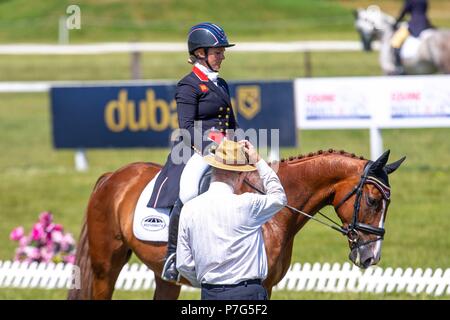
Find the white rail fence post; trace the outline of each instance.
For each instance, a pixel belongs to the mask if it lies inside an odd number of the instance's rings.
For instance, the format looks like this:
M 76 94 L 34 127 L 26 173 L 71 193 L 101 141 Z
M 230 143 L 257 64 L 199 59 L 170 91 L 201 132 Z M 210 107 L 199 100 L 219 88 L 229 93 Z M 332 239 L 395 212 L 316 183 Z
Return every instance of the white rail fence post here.
M 371 159 L 375 160 L 376 159 L 383 153 L 383 142 L 381 129 L 374 124 L 372 124 L 370 128 L 370 147 Z
M 80 172 L 85 172 L 88 170 L 89 166 L 87 157 L 86 152 L 84 149 L 77 149 L 75 153 L 74 159 L 75 165 L 76 170 Z

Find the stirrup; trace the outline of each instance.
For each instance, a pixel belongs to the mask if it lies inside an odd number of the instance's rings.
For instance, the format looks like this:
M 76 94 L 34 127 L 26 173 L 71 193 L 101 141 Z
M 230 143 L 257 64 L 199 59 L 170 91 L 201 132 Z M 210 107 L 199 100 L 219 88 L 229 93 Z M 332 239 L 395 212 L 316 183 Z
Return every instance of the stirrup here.
M 174 283 L 179 283 L 181 276 L 177 269 L 176 268 L 176 263 L 175 261 L 176 257 L 176 253 L 172 253 L 166 258 L 161 275 L 161 278 L 166 281 Z

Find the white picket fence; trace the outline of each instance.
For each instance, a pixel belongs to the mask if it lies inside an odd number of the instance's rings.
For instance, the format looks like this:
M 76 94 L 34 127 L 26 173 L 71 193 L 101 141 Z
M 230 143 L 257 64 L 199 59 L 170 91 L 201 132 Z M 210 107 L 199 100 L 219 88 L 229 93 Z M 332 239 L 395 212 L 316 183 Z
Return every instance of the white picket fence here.
M 332 264 L 306 263 L 295 263 L 290 268 L 286 275 L 274 290 L 331 292 L 369 292 L 373 293 L 394 292 L 406 292 L 412 294 L 424 293 L 437 296 L 450 294 L 450 267 L 444 270 L 440 268 L 433 270 L 429 268 L 424 270 L 420 268 L 416 269 L 408 268 L 404 270 L 400 268 L 390 268 L 370 267 L 364 271 L 348 263 L 341 264 L 337 263 Z M 69 264 L 39 263 L 23 263 L 7 261 L 0 261 L 0 288 L 39 288 L 50 289 L 79 287 L 78 270 Z M 115 287 L 120 290 L 146 290 L 155 288 L 154 275 L 145 265 L 136 263 L 125 265 L 120 274 Z M 191 287 L 183 287 L 184 291 L 199 290 Z

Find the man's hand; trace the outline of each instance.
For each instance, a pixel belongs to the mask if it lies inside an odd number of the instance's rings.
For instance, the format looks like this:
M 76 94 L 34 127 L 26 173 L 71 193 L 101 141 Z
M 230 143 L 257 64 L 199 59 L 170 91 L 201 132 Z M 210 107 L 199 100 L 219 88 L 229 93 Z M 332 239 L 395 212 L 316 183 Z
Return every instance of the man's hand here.
M 252 144 L 247 140 L 242 140 L 238 142 L 243 147 L 244 151 L 247 156 L 250 165 L 251 164 L 256 164 L 261 158 Z

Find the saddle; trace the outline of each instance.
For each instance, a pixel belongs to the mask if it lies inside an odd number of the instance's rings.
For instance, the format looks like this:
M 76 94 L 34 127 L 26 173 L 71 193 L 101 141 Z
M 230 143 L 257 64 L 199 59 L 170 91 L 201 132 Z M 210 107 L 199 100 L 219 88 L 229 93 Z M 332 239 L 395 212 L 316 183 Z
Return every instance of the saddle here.
M 142 192 L 139 198 L 135 208 L 133 220 L 133 232 L 136 238 L 143 241 L 160 242 L 168 242 L 168 231 L 170 216 L 169 218 L 171 208 L 153 208 L 147 206 L 148 200 L 152 193 L 157 178 L 159 174 L 159 172 L 147 185 Z M 199 195 L 207 191 L 209 187 L 211 179 L 211 166 L 205 172 L 200 180 L 198 187 L 198 195 Z
M 211 180 L 212 168 L 211 165 L 204 173 L 200 181 L 198 188 L 198 195 L 199 195 L 205 192 L 209 189 L 210 184 Z

